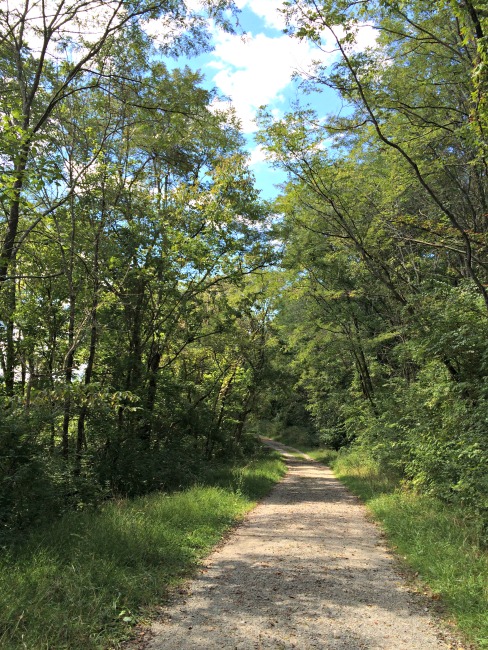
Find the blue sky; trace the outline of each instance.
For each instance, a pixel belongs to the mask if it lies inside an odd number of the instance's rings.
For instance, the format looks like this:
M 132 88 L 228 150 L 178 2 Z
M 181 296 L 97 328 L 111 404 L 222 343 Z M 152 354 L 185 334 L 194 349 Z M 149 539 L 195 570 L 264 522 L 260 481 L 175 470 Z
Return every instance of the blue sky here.
M 334 38 L 324 31 L 320 48 L 284 34 L 285 20 L 281 12 L 282 0 L 233 0 L 240 11 L 239 20 L 243 34 L 228 34 L 209 23 L 209 28 L 213 35 L 214 48 L 212 52 L 194 58 L 175 61 L 176 65 L 186 65 L 203 73 L 208 88 L 216 88 L 223 97 L 228 98 L 223 107 L 233 106 L 241 123 L 250 155 L 250 164 L 263 198 L 272 199 L 280 192 L 275 186 L 285 180 L 284 174 L 273 169 L 265 160 L 264 153 L 253 139 L 256 129 L 254 120 L 259 107 L 265 105 L 277 119 L 293 108 L 293 102 L 309 103 L 321 116 L 341 109 L 340 100 L 327 88 L 319 95 L 305 95 L 300 92 L 300 74 L 310 70 L 313 61 L 318 59 L 324 64 L 332 64 L 336 58 Z M 114 0 L 89 0 L 84 3 L 79 0 L 80 23 L 63 23 L 64 15 L 60 17 L 57 35 L 48 54 L 54 58 L 60 58 L 55 46 L 66 30 L 66 38 L 77 38 L 77 30 L 82 30 L 84 41 L 97 41 L 111 16 L 117 14 L 119 3 Z M 42 11 L 51 16 L 60 5 L 60 0 L 32 0 L 29 5 L 28 39 L 30 48 L 34 51 L 41 49 Z M 169 44 L 182 26 L 164 16 L 160 18 L 144 21 L 144 29 L 159 44 Z M 357 32 L 355 50 L 375 44 L 375 29 L 363 24 Z M 199 13 L 205 5 L 205 0 L 184 0 L 188 8 Z M 10 12 L 23 12 L 24 0 L 9 0 Z M 334 29 L 340 36 L 343 29 L 339 26 Z M 81 57 L 83 47 L 75 52 Z M 298 78 L 292 80 L 293 73 L 298 74 Z
M 299 88 L 300 78 L 292 80 L 293 73 L 303 73 L 309 69 L 314 58 L 330 64 L 335 60 L 334 42 L 325 33 L 321 51 L 307 42 L 301 42 L 284 34 L 285 21 L 283 16 L 278 10 L 282 5 L 281 0 L 235 0 L 241 11 L 239 21 L 246 35 L 233 35 L 214 29 L 214 50 L 210 53 L 191 59 L 187 63 L 191 68 L 200 70 L 205 75 L 205 83 L 210 87 L 215 87 L 231 101 L 242 124 L 250 155 L 250 164 L 263 198 L 270 199 L 276 197 L 279 191 L 276 186 L 285 180 L 284 174 L 271 168 L 264 158 L 264 154 L 254 141 L 256 111 L 264 104 L 279 118 L 292 108 L 292 103 L 298 99 L 303 103 L 310 103 L 321 115 L 340 110 L 341 102 L 330 90 L 326 90 L 320 95 L 303 95 Z M 358 33 L 357 41 L 359 49 L 374 43 L 375 31 L 365 25 Z
M 250 156 L 250 167 L 256 178 L 256 183 L 264 199 L 274 199 L 279 193 L 277 186 L 285 180 L 285 173 L 273 169 L 265 159 L 263 150 L 256 144 L 254 137 L 256 130 L 255 118 L 258 108 L 264 105 L 278 118 L 291 109 L 292 103 L 299 98 L 304 101 L 299 89 L 300 78 L 292 80 L 293 73 L 308 71 L 314 58 L 318 58 L 318 50 L 306 42 L 301 42 L 284 34 L 285 20 L 279 9 L 282 5 L 281 0 L 234 0 L 240 10 L 239 23 L 243 33 L 229 34 L 210 24 L 214 48 L 212 52 L 188 59 L 175 60 L 175 65 L 188 65 L 191 69 L 200 71 L 204 76 L 204 85 L 210 88 L 216 88 L 224 99 L 221 108 L 233 106 L 241 123 Z M 328 98 L 306 97 L 307 102 L 311 101 L 323 112 L 329 112 L 337 101 L 329 91 Z M 146 25 L 146 31 L 158 41 L 164 38 L 168 30 L 161 30 L 161 21 L 155 20 Z M 202 0 L 186 0 L 186 5 L 197 11 Z M 321 52 L 321 59 L 328 55 Z
M 292 103 L 298 99 L 315 107 L 320 116 L 340 110 L 341 104 L 331 91 L 325 90 L 319 95 L 304 95 L 300 90 L 300 74 L 309 70 L 314 60 L 320 59 L 321 63 L 332 64 L 336 56 L 334 40 L 329 33 L 323 32 L 320 49 L 305 41 L 299 41 L 284 34 L 285 20 L 279 10 L 283 0 L 234 0 L 241 12 L 239 19 L 244 34 L 228 34 L 209 23 L 209 28 L 213 35 L 214 48 L 212 52 L 192 59 L 180 59 L 175 65 L 186 65 L 202 73 L 209 88 L 215 88 L 229 101 L 224 101 L 224 107 L 233 106 L 242 125 L 250 156 L 250 165 L 264 198 L 272 199 L 280 192 L 275 186 L 284 180 L 284 174 L 273 169 L 265 160 L 263 152 L 254 140 L 256 126 L 254 121 L 258 108 L 264 104 L 277 119 L 292 109 Z M 83 40 L 97 42 L 112 14 L 117 13 L 118 3 L 114 0 L 100 1 L 79 2 L 81 22 L 72 25 L 61 15 L 57 38 L 53 40 L 48 55 L 59 59 L 56 43 L 66 30 L 66 37 L 76 39 L 77 30 L 83 29 Z M 29 22 L 26 34 L 31 50 L 36 51 L 42 47 L 42 12 L 52 15 L 54 10 L 60 6 L 60 0 L 32 0 L 29 5 Z M 161 44 L 174 38 L 180 27 L 165 18 L 146 20 L 144 27 L 148 34 Z M 375 43 L 375 29 L 363 24 L 358 31 L 353 49 L 362 49 Z M 184 0 L 190 10 L 200 12 L 206 0 Z M 10 12 L 23 12 L 24 0 L 9 0 Z M 343 31 L 340 26 L 334 30 L 340 35 Z M 298 79 L 292 80 L 293 73 L 298 73 Z M 75 52 L 81 57 L 82 48 Z
M 295 71 L 308 69 L 316 52 L 306 43 L 300 43 L 284 34 L 285 20 L 278 10 L 281 5 L 280 0 L 240 0 L 236 2 L 240 9 L 239 21 L 245 35 L 232 35 L 214 29 L 214 52 L 188 60 L 190 68 L 199 70 L 205 75 L 205 83 L 210 87 L 216 87 L 235 109 L 245 135 L 250 155 L 250 165 L 263 198 L 270 199 L 275 198 L 279 192 L 277 186 L 285 180 L 283 172 L 273 169 L 264 157 L 264 153 L 254 140 L 256 111 L 265 104 L 278 118 L 290 109 L 292 102 L 297 99 L 299 81 L 291 78 Z

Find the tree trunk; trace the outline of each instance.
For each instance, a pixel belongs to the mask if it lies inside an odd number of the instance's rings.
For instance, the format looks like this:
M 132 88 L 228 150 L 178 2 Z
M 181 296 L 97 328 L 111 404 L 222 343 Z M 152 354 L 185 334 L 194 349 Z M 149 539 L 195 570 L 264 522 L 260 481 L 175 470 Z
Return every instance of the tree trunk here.
M 97 315 L 99 296 L 99 249 L 102 226 L 100 226 L 95 239 L 95 243 L 93 267 L 94 284 L 93 289 L 93 297 L 91 309 L 91 323 L 90 338 L 89 355 L 85 372 L 84 383 L 85 387 L 89 386 L 91 382 L 95 360 L 97 341 Z M 82 406 L 78 420 L 77 427 L 76 452 L 75 459 L 75 475 L 78 476 L 81 471 L 81 465 L 83 450 L 86 445 L 85 427 L 88 410 L 88 405 L 86 399 Z

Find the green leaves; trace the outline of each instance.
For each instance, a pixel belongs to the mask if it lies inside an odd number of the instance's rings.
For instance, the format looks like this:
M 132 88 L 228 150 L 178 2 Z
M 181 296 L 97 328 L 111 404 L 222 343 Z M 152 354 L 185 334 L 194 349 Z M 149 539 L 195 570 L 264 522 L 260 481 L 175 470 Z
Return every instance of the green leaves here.
M 348 109 L 337 116 L 320 116 L 299 107 L 278 121 L 262 110 L 260 139 L 275 164 L 288 172 L 290 181 L 275 208 L 282 217 L 278 235 L 284 243 L 283 264 L 285 272 L 275 319 L 287 354 L 280 359 L 309 409 L 318 437 L 337 448 L 355 439 L 387 470 L 403 473 L 417 488 L 435 493 L 448 501 L 462 503 L 476 518 L 486 518 L 487 486 L 479 471 L 486 460 L 486 443 L 479 424 L 487 418 L 486 392 L 488 279 L 486 261 L 486 149 L 484 71 L 486 19 L 479 3 L 377 2 L 358 3 L 334 0 L 318 3 L 304 1 L 286 5 L 291 34 L 319 45 L 327 33 L 335 35 L 340 55 L 334 65 L 317 64 L 306 87 L 318 93 L 323 86 L 336 89 Z M 365 22 L 378 30 L 377 47 L 361 50 L 353 44 L 356 29 Z
M 17 417 L 32 441 L 20 455 L 14 440 L 7 443 L 14 461 L 0 466 L 0 481 L 13 486 L 0 523 L 8 528 L 29 519 L 30 497 L 15 489 L 15 477 L 35 474 L 39 461 L 49 486 L 53 461 L 73 495 L 66 502 L 79 508 L 108 493 L 135 494 L 178 485 L 206 458 L 240 453 L 244 425 L 258 399 L 257 389 L 266 365 L 264 349 L 267 314 L 260 309 L 261 291 L 250 277 L 271 260 L 266 223 L 269 208 L 259 201 L 234 113 L 212 108 L 213 94 L 201 86 L 201 75 L 185 67 L 168 69 L 161 53 L 197 52 L 209 46 L 208 17 L 230 31 L 232 2 L 207 0 L 198 11 L 181 3 L 90 3 L 90 16 L 83 2 L 54 3 L 59 11 L 42 17 L 44 4 L 0 12 L 0 24 L 9 25 L 0 49 L 5 88 L 0 99 L 0 204 L 4 215 L 2 265 L 4 290 L 0 292 L 0 348 L 3 378 L 0 396 L 10 428 Z M 174 26 L 161 48 L 146 34 L 147 19 Z M 32 34 L 33 11 L 47 29 L 37 29 L 31 46 L 15 50 L 18 43 Z

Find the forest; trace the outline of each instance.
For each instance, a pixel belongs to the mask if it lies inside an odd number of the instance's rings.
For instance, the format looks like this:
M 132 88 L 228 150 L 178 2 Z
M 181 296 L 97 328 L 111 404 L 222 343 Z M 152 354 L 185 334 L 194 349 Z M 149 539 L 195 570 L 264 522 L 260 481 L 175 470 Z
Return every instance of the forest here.
M 212 47 L 208 21 L 227 31 L 236 29 L 233 2 L 207 0 L 196 10 L 183 2 L 142 0 L 81 0 L 0 4 L 0 363 L 0 535 L 2 540 L 68 512 L 88 508 L 112 499 L 178 489 L 193 484 L 210 465 L 252 455 L 258 432 L 295 427 L 309 443 L 339 449 L 361 449 L 404 485 L 462 507 L 466 517 L 476 520 L 488 544 L 488 221 L 488 13 L 482 0 L 322 0 L 293 0 L 283 5 L 289 38 L 310 42 L 320 54 L 325 34 L 334 38 L 338 56 L 333 67 L 317 63 L 301 86 L 301 102 L 282 118 L 263 107 L 259 116 L 259 139 L 272 164 L 288 173 L 280 196 L 273 204 L 259 199 L 236 114 L 216 107 L 216 94 L 204 88 L 201 75 L 177 64 L 180 53 L 189 56 Z M 348 110 L 323 120 L 307 104 L 307 93 L 334 88 Z M 366 22 L 377 29 L 377 46 L 358 52 L 354 45 L 357 28 Z M 150 37 L 144 25 L 157 18 L 167 28 L 161 43 Z

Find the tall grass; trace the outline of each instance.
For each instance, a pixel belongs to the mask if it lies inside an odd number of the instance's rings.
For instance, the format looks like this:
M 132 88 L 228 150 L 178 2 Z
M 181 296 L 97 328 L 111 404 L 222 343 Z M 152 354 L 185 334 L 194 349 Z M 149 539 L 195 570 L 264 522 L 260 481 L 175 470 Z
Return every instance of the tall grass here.
M 284 466 L 277 456 L 268 454 L 243 467 L 225 468 L 209 471 L 205 483 L 171 495 L 160 494 L 109 504 L 99 511 L 74 514 L 65 517 L 49 528 L 32 533 L 27 540 L 6 552 L 0 563 L 0 647 L 5 650 L 89 650 L 112 647 L 130 631 L 132 625 L 163 601 L 170 587 L 190 574 L 226 530 L 278 481 L 284 472 Z

